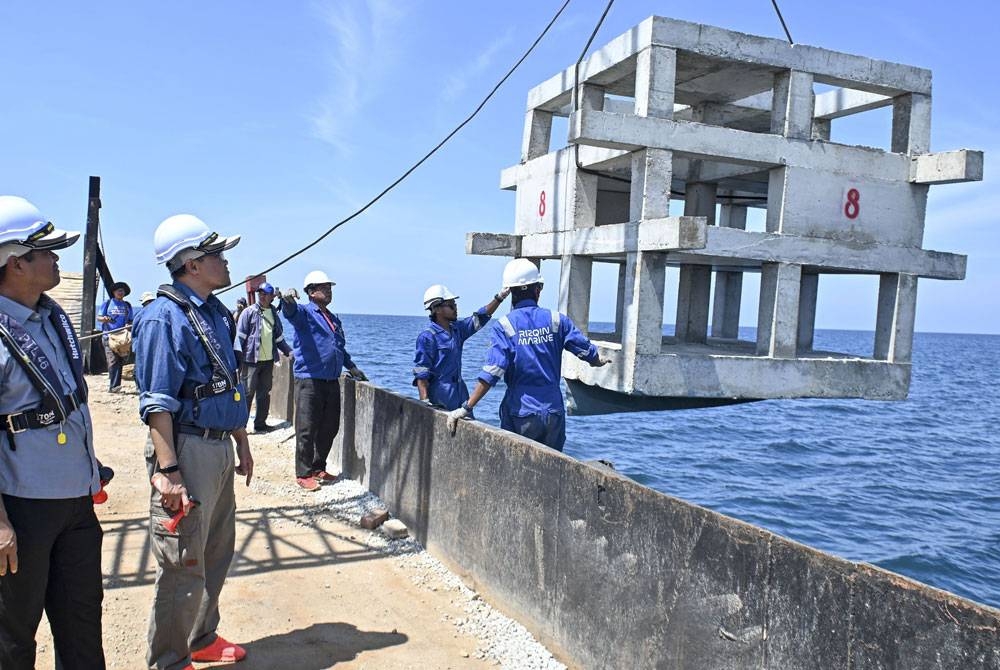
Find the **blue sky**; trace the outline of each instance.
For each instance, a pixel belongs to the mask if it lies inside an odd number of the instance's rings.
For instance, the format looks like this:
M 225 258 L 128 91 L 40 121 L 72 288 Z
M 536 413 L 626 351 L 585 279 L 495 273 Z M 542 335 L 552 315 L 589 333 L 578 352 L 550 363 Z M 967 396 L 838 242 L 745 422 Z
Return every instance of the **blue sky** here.
M 245 241 L 228 255 L 234 278 L 251 274 L 307 243 L 381 190 L 465 117 L 535 37 L 561 3 L 555 0 L 488 2 L 356 0 L 270 3 L 112 0 L 94 4 L 5 2 L 0 7 L 0 71 L 4 87 L 0 109 L 0 192 L 25 195 L 61 226 L 83 230 L 89 174 L 103 177 L 102 235 L 113 272 L 139 292 L 153 288 L 167 276 L 152 260 L 152 232 L 162 218 L 190 211 L 224 234 L 241 233 Z M 605 5 L 604 0 L 574 0 L 548 37 L 472 123 L 403 185 L 311 251 L 268 276 L 278 286 L 298 285 L 308 270 L 322 268 L 336 280 L 335 308 L 346 313 L 419 314 L 422 291 L 430 283 L 443 282 L 463 296 L 466 309 L 485 301 L 498 287 L 503 260 L 464 255 L 466 231 L 512 231 L 515 195 L 498 189 L 500 169 L 518 162 L 526 91 L 574 62 Z M 1000 143 L 996 112 L 1000 91 L 992 64 L 998 9 L 984 0 L 947 5 L 896 1 L 820 3 L 784 0 L 781 5 L 796 42 L 929 68 L 934 72 L 933 151 L 971 147 L 987 151 L 985 182 L 932 187 L 924 247 L 969 255 L 968 278 L 963 282 L 920 281 L 917 330 L 1000 334 L 1000 266 L 996 241 L 1000 196 L 992 168 Z M 653 13 L 779 38 L 784 35 L 768 0 L 651 2 L 618 0 L 594 43 L 598 47 Z M 825 278 L 820 287 L 818 327 L 868 329 L 874 325 L 876 278 Z M 889 114 L 886 109 L 862 123 L 834 125 L 834 138 L 875 145 L 888 133 Z M 592 319 L 612 318 L 614 289 L 611 277 L 598 273 Z M 80 269 L 80 246 L 65 253 L 64 268 Z M 754 325 L 753 298 L 745 297 L 742 324 Z M 548 261 L 542 269 L 555 283 L 559 265 Z M 542 301 L 552 305 L 555 290 L 548 290 Z

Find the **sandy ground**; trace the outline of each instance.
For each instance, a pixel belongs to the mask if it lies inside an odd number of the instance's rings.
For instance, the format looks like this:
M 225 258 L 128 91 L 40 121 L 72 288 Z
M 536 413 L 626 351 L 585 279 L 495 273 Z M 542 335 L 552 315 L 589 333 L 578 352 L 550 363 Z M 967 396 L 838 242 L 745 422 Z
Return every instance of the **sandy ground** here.
M 222 597 L 220 634 L 247 647 L 249 657 L 237 665 L 215 665 L 246 670 L 279 669 L 318 670 L 326 668 L 410 668 L 563 667 L 525 634 L 512 646 L 497 639 L 483 622 L 500 617 L 411 540 L 391 540 L 349 522 L 359 517 L 358 504 L 376 500 L 354 482 L 341 482 L 318 493 L 303 492 L 294 485 L 292 458 L 294 440 L 288 428 L 265 435 L 250 435 L 257 470 L 250 489 L 237 479 L 237 552 Z M 98 457 L 116 470 L 109 501 L 97 509 L 104 529 L 103 562 L 105 579 L 104 642 L 109 669 L 144 668 L 145 639 L 155 568 L 148 546 L 147 483 L 142 455 L 146 432 L 137 415 L 134 387 L 126 383 L 126 394 L 107 394 L 105 377 L 93 377 L 89 383 Z M 39 631 L 38 668 L 55 666 L 47 622 L 43 621 Z M 520 627 L 507 619 L 502 625 Z

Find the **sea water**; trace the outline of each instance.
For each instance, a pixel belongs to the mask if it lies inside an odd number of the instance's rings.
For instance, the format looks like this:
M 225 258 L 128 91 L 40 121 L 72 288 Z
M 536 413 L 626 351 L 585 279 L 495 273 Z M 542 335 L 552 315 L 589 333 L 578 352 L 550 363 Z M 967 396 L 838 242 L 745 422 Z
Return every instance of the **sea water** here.
M 613 462 L 617 470 L 646 486 L 771 530 L 776 533 L 851 560 L 871 563 L 986 604 L 1000 608 L 1000 410 L 994 398 L 993 375 L 1000 371 L 1000 336 L 917 333 L 914 340 L 912 382 L 908 400 L 896 402 L 853 400 L 774 400 L 710 409 L 568 417 L 566 453 L 581 460 L 603 458 Z M 414 340 L 427 323 L 426 317 L 342 315 L 350 354 L 375 384 L 416 397 L 412 376 Z M 816 349 L 870 355 L 874 336 L 872 332 L 817 330 Z M 484 331 L 466 342 L 463 375 L 472 389 L 490 338 Z M 504 390 L 502 382 L 476 408 L 476 419 L 498 426 L 498 406 Z M 753 339 L 753 329 L 740 331 L 743 339 Z

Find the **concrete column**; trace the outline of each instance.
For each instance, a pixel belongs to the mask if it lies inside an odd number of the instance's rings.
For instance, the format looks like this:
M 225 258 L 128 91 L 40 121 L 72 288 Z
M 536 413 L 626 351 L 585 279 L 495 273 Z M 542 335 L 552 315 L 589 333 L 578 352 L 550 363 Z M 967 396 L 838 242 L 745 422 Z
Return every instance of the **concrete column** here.
M 814 119 L 812 127 L 812 139 L 815 139 L 829 141 L 831 137 L 832 125 L 832 119 Z
M 715 337 L 734 339 L 738 338 L 740 309 L 741 305 L 743 272 L 719 271 L 716 275 L 713 304 L 711 335 Z M 721 206 L 719 226 L 746 230 L 747 207 L 727 204 Z
M 807 352 L 812 350 L 814 337 L 816 310 L 818 294 L 818 281 L 819 275 L 815 273 L 802 273 L 799 300 L 799 315 L 797 352 Z
M 597 218 L 598 176 L 577 170 L 575 163 L 570 161 L 569 169 L 572 176 L 571 190 L 567 195 L 570 199 L 567 220 L 561 229 L 576 229 L 596 226 Z
M 672 119 L 675 96 L 676 52 L 672 49 L 657 45 L 652 45 L 637 54 L 635 81 L 635 115 Z
M 757 343 L 757 354 L 775 358 L 795 358 L 797 353 L 799 300 L 802 274 L 801 265 L 784 263 L 764 263 L 761 272 L 761 293 L 759 303 Z
M 622 323 L 622 346 L 625 362 L 626 375 L 630 375 L 634 369 L 636 356 L 640 354 L 659 354 L 662 342 L 662 330 L 665 275 L 665 254 L 652 252 L 630 252 L 626 254 Z
M 570 255 L 561 257 L 561 265 L 559 291 L 559 311 L 569 317 L 585 335 L 589 333 L 589 308 L 591 296 L 593 259 L 589 257 Z
M 707 341 L 710 304 L 711 300 L 711 282 L 712 272 L 710 266 L 686 264 L 680 266 L 677 309 L 675 323 L 675 336 L 678 342 L 696 342 L 703 343 Z M 688 182 L 686 187 L 684 216 L 707 216 L 709 225 L 715 225 L 716 184 Z
M 915 318 L 917 287 L 917 275 L 887 273 L 881 275 L 880 281 L 876 325 L 875 343 L 873 357 L 878 360 L 884 360 L 894 363 L 909 363 L 911 359 Z
M 813 91 L 813 74 L 793 70 L 781 72 L 775 75 L 772 104 L 771 132 L 790 138 L 807 139 L 811 138 L 815 101 Z
M 670 187 L 672 180 L 672 151 L 649 148 L 633 152 L 631 156 L 630 220 L 634 222 L 655 218 L 663 218 L 669 216 Z
M 580 97 L 579 108 L 584 109 L 598 111 L 603 111 L 605 98 L 605 88 L 589 84 L 582 84 L 579 88 L 579 93 Z
M 771 168 L 768 174 L 769 178 L 767 196 L 767 203 L 765 229 L 767 233 L 782 233 L 782 218 L 785 193 L 786 179 L 788 168 L 784 167 Z
M 620 263 L 618 273 L 618 281 L 616 301 L 615 333 L 620 343 L 623 337 L 625 302 L 627 274 L 627 263 Z
M 531 109 L 526 114 L 522 141 L 521 164 L 549 153 L 549 149 L 551 140 L 553 113 L 536 109 Z
M 912 93 L 893 98 L 893 111 L 891 151 L 897 153 L 906 153 L 912 155 L 928 153 L 930 148 L 931 120 L 931 96 L 923 94 Z

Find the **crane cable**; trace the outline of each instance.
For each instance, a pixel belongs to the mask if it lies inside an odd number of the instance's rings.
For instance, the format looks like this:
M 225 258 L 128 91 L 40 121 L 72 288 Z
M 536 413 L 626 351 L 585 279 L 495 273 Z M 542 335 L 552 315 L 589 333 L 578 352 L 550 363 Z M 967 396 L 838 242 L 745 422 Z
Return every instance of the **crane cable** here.
M 475 118 L 487 103 L 534 50 L 551 28 L 572 0 L 565 0 L 553 17 L 530 46 L 498 82 L 473 111 L 435 146 L 393 182 L 360 208 L 334 225 L 310 243 L 262 271 L 249 277 L 244 281 L 251 281 L 283 265 L 318 244 L 340 227 L 362 214 L 403 181 L 447 143 L 450 139 Z M 233 284 L 215 292 L 216 296 L 234 288 L 239 284 Z

